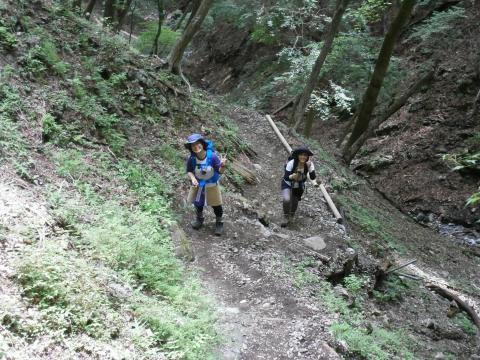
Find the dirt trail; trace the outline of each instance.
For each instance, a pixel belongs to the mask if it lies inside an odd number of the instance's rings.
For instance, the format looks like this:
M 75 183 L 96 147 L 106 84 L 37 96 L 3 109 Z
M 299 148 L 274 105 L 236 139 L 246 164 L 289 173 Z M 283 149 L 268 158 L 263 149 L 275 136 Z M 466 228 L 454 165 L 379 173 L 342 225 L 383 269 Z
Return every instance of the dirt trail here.
M 227 334 L 233 332 L 233 337 L 221 350 L 221 358 L 226 359 L 334 359 L 339 357 L 327 343 L 331 338 L 327 328 L 334 319 L 320 308 L 318 301 L 305 290 L 295 287 L 291 280 L 292 265 L 307 259 L 321 260 L 316 252 L 308 248 L 302 240 L 320 234 L 326 241 L 327 247 L 322 252 L 332 252 L 344 242 L 345 233 L 343 227 L 335 222 L 317 189 L 310 188 L 300 203 L 298 214 L 298 223 L 288 230 L 279 227 L 282 216 L 280 192 L 280 179 L 287 154 L 262 116 L 255 112 L 237 108 L 231 111 L 230 116 L 235 119 L 242 135 L 257 150 L 258 156 L 253 162 L 257 163 L 259 185 L 246 187 L 243 197 L 233 193 L 225 193 L 226 235 L 222 237 L 213 237 L 213 213 L 207 213 L 207 226 L 198 232 L 188 230 L 196 258 L 195 265 L 202 269 L 202 277 L 210 286 L 212 291 L 223 305 L 221 321 Z M 269 222 L 268 228 L 261 224 L 252 212 L 251 205 L 266 215 Z
M 219 351 L 219 359 L 333 359 L 342 357 L 331 348 L 337 344 L 327 329 L 336 319 L 324 309 L 309 287 L 296 286 L 293 267 L 312 260 L 318 264 L 308 268 L 310 274 L 319 275 L 323 256 L 334 257 L 339 251 L 346 251 L 348 237 L 343 226 L 336 223 L 319 190 L 309 187 L 300 204 L 296 224 L 286 230 L 279 226 L 282 219 L 280 188 L 280 179 L 287 154 L 263 116 L 254 111 L 241 108 L 232 108 L 229 115 L 236 122 L 241 134 L 253 147 L 258 155 L 254 162 L 260 184 L 245 187 L 242 195 L 231 193 L 225 194 L 226 234 L 221 238 L 213 236 L 213 213 L 209 210 L 207 216 L 207 225 L 198 232 L 191 230 L 188 225 L 192 212 L 184 221 L 184 227 L 188 232 L 196 259 L 193 265 L 201 269 L 201 277 L 222 306 L 220 319 L 227 342 Z M 318 252 L 308 247 L 303 240 L 312 236 L 320 236 L 325 241 L 326 247 Z M 438 273 L 423 263 L 414 267 L 423 275 Z M 270 226 L 266 227 L 257 220 L 257 212 L 264 213 Z M 286 138 L 293 148 L 298 145 L 293 138 Z M 476 299 L 463 297 L 477 308 Z M 441 283 L 448 285 L 447 279 L 436 279 Z M 313 159 L 317 167 L 321 159 Z

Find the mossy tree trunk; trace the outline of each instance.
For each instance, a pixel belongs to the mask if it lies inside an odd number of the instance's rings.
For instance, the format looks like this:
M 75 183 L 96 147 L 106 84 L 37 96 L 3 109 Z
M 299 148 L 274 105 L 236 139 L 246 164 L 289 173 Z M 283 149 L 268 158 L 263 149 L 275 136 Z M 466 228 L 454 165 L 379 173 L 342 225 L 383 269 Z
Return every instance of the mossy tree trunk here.
M 401 31 L 403 26 L 408 20 L 416 0 L 403 0 L 397 16 L 393 20 L 385 37 L 368 87 L 363 97 L 363 100 L 358 112 L 358 116 L 353 127 L 353 129 L 342 151 L 342 155 L 348 165 L 352 158 L 349 154 L 352 146 L 368 128 L 371 117 L 376 104 L 376 101 L 389 65 L 390 60 L 397 38 Z
M 335 36 L 338 31 L 341 20 L 348 4 L 349 0 L 338 0 L 335 13 L 329 28 L 326 33 L 321 51 L 313 67 L 306 85 L 304 89 L 295 102 L 292 111 L 292 123 L 294 124 L 291 130 L 296 130 L 303 119 L 304 114 L 309 102 L 312 93 L 318 81 L 319 76 L 325 60 L 331 49 Z
M 200 5 L 198 10 L 194 18 L 190 23 L 185 29 L 181 36 L 171 51 L 168 58 L 169 70 L 174 73 L 181 74 L 181 66 L 180 66 L 183 55 L 186 48 L 200 28 L 214 0 L 203 0 Z
M 158 53 L 158 47 L 159 39 L 161 34 L 162 26 L 164 19 L 165 16 L 164 11 L 164 1 L 162 0 L 157 0 L 158 20 L 158 26 L 157 31 L 152 48 L 151 55 L 157 55 Z

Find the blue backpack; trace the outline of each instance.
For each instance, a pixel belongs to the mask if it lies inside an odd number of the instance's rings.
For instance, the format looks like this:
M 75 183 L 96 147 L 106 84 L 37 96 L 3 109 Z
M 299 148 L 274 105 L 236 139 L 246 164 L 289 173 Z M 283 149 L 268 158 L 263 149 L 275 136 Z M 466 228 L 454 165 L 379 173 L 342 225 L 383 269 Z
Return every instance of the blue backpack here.
M 212 166 L 212 158 L 215 151 L 214 150 L 214 146 L 213 141 L 209 140 L 205 140 L 206 144 L 207 144 L 206 153 L 206 160 L 205 164 L 201 164 L 200 167 L 202 169 L 206 169 L 207 167 Z M 199 180 L 199 187 L 204 187 L 206 184 L 211 183 L 215 183 L 219 181 L 220 175 L 217 171 L 214 171 L 214 174 L 210 179 L 206 180 Z M 195 155 L 191 155 L 191 159 L 193 167 L 196 168 L 196 157 Z

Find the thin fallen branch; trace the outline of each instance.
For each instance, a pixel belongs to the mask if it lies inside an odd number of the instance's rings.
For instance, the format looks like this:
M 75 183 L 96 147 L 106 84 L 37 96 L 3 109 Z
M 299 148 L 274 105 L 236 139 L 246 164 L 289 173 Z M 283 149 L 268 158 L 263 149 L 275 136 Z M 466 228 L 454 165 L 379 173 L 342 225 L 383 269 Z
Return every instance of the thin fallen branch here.
M 392 269 L 387 270 L 386 273 L 387 275 L 391 273 L 401 269 L 407 266 L 416 262 L 418 260 L 414 259 L 412 260 L 407 262 Z
M 154 75 L 155 80 L 156 80 L 167 87 L 168 88 L 177 96 L 177 94 L 179 94 L 183 96 L 188 97 L 188 94 L 176 88 L 171 84 L 165 80 L 159 78 L 155 76 Z
M 426 284 L 426 287 L 431 290 L 436 292 L 440 295 L 450 300 L 454 300 L 458 305 L 461 308 L 466 312 L 467 312 L 478 329 L 480 329 L 480 318 L 473 308 L 455 294 L 446 289 L 434 284 Z
M 295 97 L 293 97 L 274 111 L 273 111 L 272 115 L 275 115 L 286 108 L 290 106 L 294 103 L 295 99 Z
M 401 272 L 398 272 L 397 275 L 400 276 L 408 278 L 414 280 L 419 281 L 423 279 L 423 278 L 420 277 L 415 275 L 405 273 Z

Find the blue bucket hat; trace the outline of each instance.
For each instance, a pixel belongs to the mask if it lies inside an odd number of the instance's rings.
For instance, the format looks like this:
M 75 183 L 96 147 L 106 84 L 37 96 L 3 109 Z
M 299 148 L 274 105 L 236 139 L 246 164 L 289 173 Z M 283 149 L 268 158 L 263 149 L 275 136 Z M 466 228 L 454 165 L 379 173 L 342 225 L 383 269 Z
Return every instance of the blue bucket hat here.
M 206 148 L 206 142 L 202 135 L 200 134 L 191 134 L 191 135 L 187 137 L 187 142 L 184 144 L 185 148 L 186 148 L 191 151 L 191 144 L 192 144 L 198 141 L 202 142 L 205 150 Z

